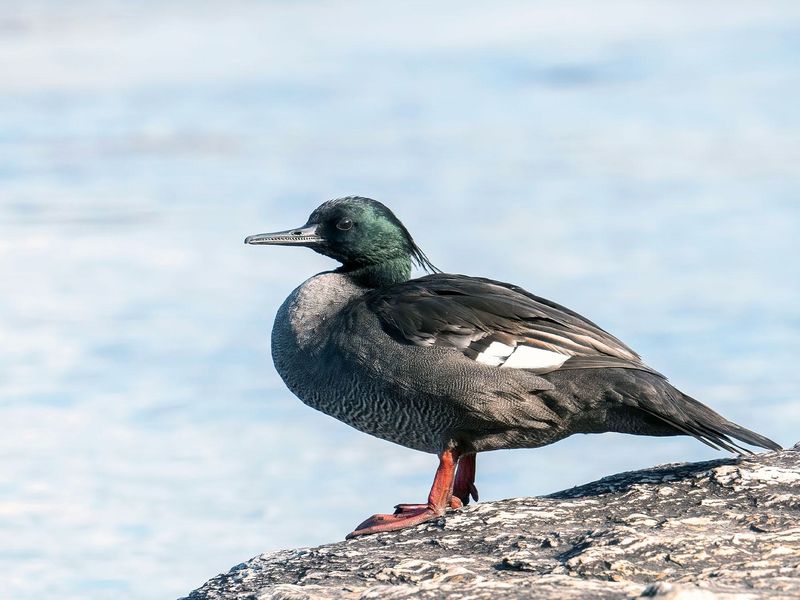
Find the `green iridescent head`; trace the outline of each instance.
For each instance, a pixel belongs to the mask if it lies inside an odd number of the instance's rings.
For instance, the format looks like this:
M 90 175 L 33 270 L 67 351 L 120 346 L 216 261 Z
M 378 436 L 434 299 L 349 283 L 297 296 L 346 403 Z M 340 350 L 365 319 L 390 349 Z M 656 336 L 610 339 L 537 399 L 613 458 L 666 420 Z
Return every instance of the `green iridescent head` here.
M 406 228 L 392 212 L 380 202 L 365 197 L 345 197 L 326 202 L 313 211 L 308 220 L 302 227 L 278 232 L 254 235 L 245 239 L 246 244 L 291 245 L 306 246 L 343 264 L 339 271 L 351 274 L 355 280 L 364 285 L 375 287 L 409 279 L 411 273 L 412 263 L 432 272 L 438 271 L 416 244 Z

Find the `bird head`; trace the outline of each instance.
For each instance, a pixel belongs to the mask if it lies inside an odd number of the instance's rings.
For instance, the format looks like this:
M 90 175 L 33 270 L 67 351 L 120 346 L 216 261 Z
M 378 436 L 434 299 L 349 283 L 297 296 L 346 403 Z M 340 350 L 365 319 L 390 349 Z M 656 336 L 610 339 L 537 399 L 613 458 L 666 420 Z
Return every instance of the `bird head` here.
M 412 263 L 430 271 L 437 271 L 417 245 L 406 228 L 394 214 L 382 203 L 368 198 L 351 196 L 327 201 L 313 211 L 304 225 L 294 229 L 248 236 L 244 243 L 254 245 L 287 245 L 304 246 L 336 260 L 343 265 L 339 271 L 349 273 L 361 283 L 368 285 L 381 285 L 390 282 L 406 280 L 410 277 Z

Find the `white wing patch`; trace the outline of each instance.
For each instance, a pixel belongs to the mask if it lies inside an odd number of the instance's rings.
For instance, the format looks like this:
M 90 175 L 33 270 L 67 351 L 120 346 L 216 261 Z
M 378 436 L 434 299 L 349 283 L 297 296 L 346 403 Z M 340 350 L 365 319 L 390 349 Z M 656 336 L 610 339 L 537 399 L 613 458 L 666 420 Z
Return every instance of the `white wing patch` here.
M 559 368 L 570 356 L 552 351 L 521 345 L 516 348 L 501 366 L 508 368 L 536 369 L 553 368 Z
M 495 341 L 476 357 L 476 361 L 483 364 L 507 368 L 528 369 L 556 369 L 569 359 L 569 355 L 523 345 L 511 346 Z
M 493 366 L 501 366 L 512 353 L 514 353 L 515 348 L 497 341 L 490 343 L 490 346 L 476 357 L 477 362 Z

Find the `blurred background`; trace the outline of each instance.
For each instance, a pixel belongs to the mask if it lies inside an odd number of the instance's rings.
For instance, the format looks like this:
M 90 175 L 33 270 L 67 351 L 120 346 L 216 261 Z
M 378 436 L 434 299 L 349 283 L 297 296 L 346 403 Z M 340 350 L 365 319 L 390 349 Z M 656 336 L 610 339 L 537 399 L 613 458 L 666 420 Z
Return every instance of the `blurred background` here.
M 323 200 L 347 194 L 369 195 L 390 205 L 440 269 L 510 281 L 581 312 L 630 344 L 676 385 L 729 417 L 788 446 L 800 439 L 800 266 L 800 3 L 716 1 L 503 2 L 374 2 L 3 0 L 0 9 L 0 559 L 0 598 L 166 598 L 184 595 L 213 575 L 263 551 L 339 540 L 367 515 L 425 499 L 437 459 L 374 439 L 305 407 L 284 388 L 269 359 L 269 334 L 277 307 L 297 284 L 334 263 L 307 250 L 245 247 L 244 235 L 299 225 Z M 607 434 L 575 437 L 542 449 L 481 454 L 477 482 L 483 499 L 544 494 L 616 472 L 668 462 L 723 457 L 690 438 L 657 439 Z

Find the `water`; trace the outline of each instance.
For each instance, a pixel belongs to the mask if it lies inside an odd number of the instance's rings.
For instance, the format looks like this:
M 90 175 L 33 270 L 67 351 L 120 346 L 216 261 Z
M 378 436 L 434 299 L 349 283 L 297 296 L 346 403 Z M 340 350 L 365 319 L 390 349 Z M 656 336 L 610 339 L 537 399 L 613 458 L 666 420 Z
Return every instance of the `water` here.
M 800 426 L 798 220 L 800 6 L 796 3 L 668 2 L 563 3 L 419 4 L 322 2 L 16 2 L 0 6 L 0 423 L 0 598 L 158 598 L 182 596 L 209 577 L 261 551 L 337 540 L 369 514 L 426 497 L 436 458 L 371 439 L 303 406 L 285 390 L 268 360 L 268 336 L 275 310 L 294 285 L 332 263 L 306 250 L 244 247 L 244 235 L 299 225 L 323 199 L 358 192 L 393 206 L 434 262 L 443 269 L 509 280 L 580 311 L 624 339 L 678 386 L 738 421 L 790 446 Z M 484 499 L 545 493 L 625 469 L 719 456 L 693 440 L 580 436 L 543 449 L 487 454 L 478 459 L 478 486 Z

